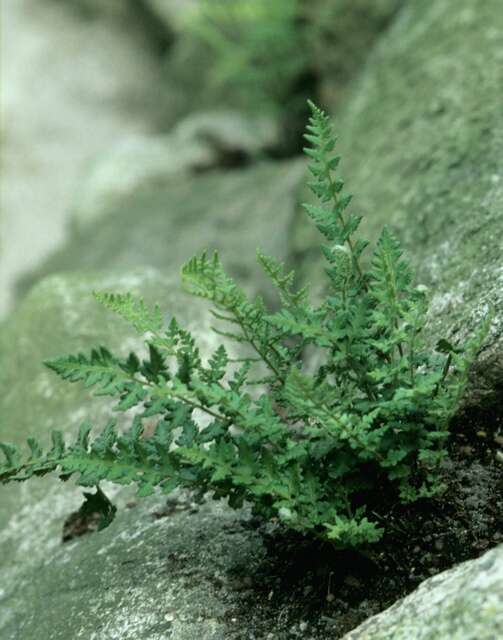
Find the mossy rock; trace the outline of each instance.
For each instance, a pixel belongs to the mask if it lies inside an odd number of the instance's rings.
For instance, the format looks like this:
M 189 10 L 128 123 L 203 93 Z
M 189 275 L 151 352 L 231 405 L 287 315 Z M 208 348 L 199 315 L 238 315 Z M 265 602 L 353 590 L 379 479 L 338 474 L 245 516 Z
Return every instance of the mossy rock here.
M 344 104 L 348 88 L 366 61 L 381 33 L 388 27 L 407 0 L 311 0 L 306 3 L 305 10 L 309 26 L 310 61 L 319 83 L 320 100 L 325 104 L 329 104 L 335 112 Z
M 342 155 L 341 172 L 349 192 L 355 194 L 353 211 L 364 216 L 362 234 L 375 243 L 383 225 L 389 222 L 401 238 L 407 254 L 417 271 L 417 280 L 430 287 L 432 296 L 430 333 L 462 343 L 478 326 L 490 307 L 496 312 L 491 333 L 472 384 L 469 401 L 474 404 L 489 401 L 501 402 L 503 313 L 501 241 L 503 234 L 503 175 L 500 168 L 503 151 L 503 113 L 501 109 L 503 14 L 498 0 L 489 0 L 476 6 L 469 0 L 426 0 L 404 4 L 396 20 L 374 50 L 362 76 L 353 87 L 351 95 L 335 124 L 339 137 L 338 152 Z M 297 251 L 301 251 L 318 244 L 302 219 L 295 235 Z M 311 270 L 311 279 L 316 279 L 320 269 L 319 265 Z

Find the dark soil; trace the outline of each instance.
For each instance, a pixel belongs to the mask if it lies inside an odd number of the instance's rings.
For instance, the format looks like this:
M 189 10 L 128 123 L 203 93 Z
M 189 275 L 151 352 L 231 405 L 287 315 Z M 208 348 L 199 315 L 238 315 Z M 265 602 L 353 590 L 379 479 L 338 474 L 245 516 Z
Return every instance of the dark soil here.
M 503 421 L 500 413 L 480 415 L 472 412 L 461 417 L 453 424 L 448 459 L 445 465 L 446 492 L 441 498 L 424 500 L 407 506 L 392 504 L 385 515 L 386 535 L 378 546 L 368 548 L 362 552 L 338 552 L 326 545 L 310 541 L 279 531 L 264 530 L 264 538 L 268 551 L 267 559 L 254 567 L 245 567 L 233 577 L 237 594 L 236 605 L 229 615 L 229 640 L 279 640 L 295 638 L 335 640 L 370 616 L 383 610 L 415 589 L 422 581 L 463 561 L 477 557 L 503 540 Z M 255 528 L 262 525 L 252 520 L 241 525 Z M 271 630 L 271 621 L 276 621 L 276 627 Z

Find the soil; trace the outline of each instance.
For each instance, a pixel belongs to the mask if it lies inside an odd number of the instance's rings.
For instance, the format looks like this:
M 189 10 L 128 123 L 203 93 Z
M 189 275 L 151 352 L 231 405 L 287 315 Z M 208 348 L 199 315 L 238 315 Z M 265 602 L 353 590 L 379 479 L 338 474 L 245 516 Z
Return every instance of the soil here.
M 463 561 L 475 558 L 503 541 L 503 420 L 501 413 L 481 414 L 470 412 L 457 419 L 452 426 L 448 460 L 445 465 L 445 478 L 448 488 L 440 498 L 423 500 L 407 506 L 392 504 L 386 514 L 386 535 L 379 545 L 358 552 L 338 552 L 331 547 L 276 530 L 264 529 L 264 540 L 268 550 L 267 560 L 253 568 L 244 567 L 233 577 L 236 593 L 236 603 L 229 615 L 229 640 L 283 640 L 295 638 L 336 640 L 370 616 L 382 611 L 415 589 L 422 581 Z M 258 521 L 242 522 L 243 527 L 264 527 Z

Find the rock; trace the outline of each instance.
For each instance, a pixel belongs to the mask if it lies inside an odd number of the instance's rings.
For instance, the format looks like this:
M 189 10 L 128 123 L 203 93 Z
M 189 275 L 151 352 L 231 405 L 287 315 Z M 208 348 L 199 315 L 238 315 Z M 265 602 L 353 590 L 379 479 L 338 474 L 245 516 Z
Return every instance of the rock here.
M 175 136 L 167 135 L 135 136 L 124 139 L 105 153 L 95 161 L 92 168 L 82 179 L 81 184 L 74 195 L 71 222 L 79 226 L 95 222 L 136 193 L 150 189 L 155 189 L 177 180 L 193 171 L 206 169 L 216 162 L 215 153 L 207 143 L 196 140 L 188 140 L 181 146 Z
M 417 279 L 429 287 L 432 294 L 431 335 L 462 343 L 478 326 L 490 306 L 495 313 L 491 334 L 476 370 L 467 401 L 472 404 L 496 401 L 503 374 L 503 268 L 500 239 L 503 235 L 503 175 L 500 168 L 503 151 L 503 119 L 500 88 L 503 81 L 503 17 L 498 0 L 490 0 L 475 8 L 470 0 L 427 1 L 405 3 L 396 20 L 374 50 L 362 76 L 353 87 L 351 96 L 336 122 L 340 143 L 337 150 L 342 156 L 341 171 L 349 193 L 355 194 L 354 211 L 364 215 L 363 235 L 375 243 L 384 223 L 391 223 L 401 238 L 408 256 L 417 270 Z
M 168 275 L 178 274 L 181 265 L 195 253 L 217 249 L 221 251 L 224 264 L 240 283 L 255 291 L 260 287 L 260 269 L 255 262 L 255 250 L 259 245 L 266 253 L 285 259 L 289 257 L 289 229 L 296 206 L 299 187 L 305 178 L 303 162 L 288 161 L 279 163 L 266 162 L 249 168 L 231 171 L 217 171 L 196 177 L 192 176 L 165 186 L 161 186 L 136 193 L 101 218 L 97 223 L 75 231 L 68 244 L 45 263 L 40 272 L 31 276 L 24 284 L 24 291 L 43 275 L 78 270 L 111 270 L 116 272 L 127 271 L 140 266 L 153 266 Z
M 238 111 L 226 110 L 196 112 L 181 120 L 170 134 L 151 136 L 133 136 L 126 138 L 106 152 L 95 162 L 90 172 L 83 178 L 74 198 L 72 221 L 80 225 L 92 222 L 119 207 L 120 203 L 136 193 L 149 189 L 154 190 L 178 180 L 183 176 L 208 170 L 213 167 L 246 161 L 273 147 L 278 138 L 278 132 L 274 122 L 266 116 L 245 116 Z
M 194 640 L 227 640 L 227 628 L 232 625 L 231 618 L 240 598 L 229 585 L 228 575 L 245 564 L 254 565 L 265 553 L 259 538 L 244 528 L 232 534 L 227 533 L 225 527 L 232 525 L 234 531 L 240 524 L 239 517 L 221 504 L 206 505 L 196 516 L 186 511 L 159 519 L 152 516 L 161 501 L 150 499 L 131 509 L 122 509 L 114 523 L 104 531 L 81 538 L 67 545 L 61 545 L 57 539 L 51 547 L 37 550 L 37 560 L 30 569 L 20 568 L 16 580 L 11 574 L 3 584 L 0 594 L 0 631 L 4 640 L 30 640 L 43 637 L 52 640 L 67 640 L 71 638 L 106 638 L 110 640 Z M 45 508 L 54 508 L 55 499 L 44 500 Z M 41 519 L 38 511 L 38 519 L 26 523 L 31 527 Z M 224 575 L 224 581 L 215 580 L 217 575 Z
M 6 0 L 1 3 L 2 21 L 5 25 L 2 52 L 1 132 L 2 198 L 0 269 L 0 314 L 6 311 L 10 301 L 10 284 L 20 272 L 30 269 L 63 241 L 70 202 L 83 170 L 89 161 L 124 137 L 153 130 L 165 105 L 159 80 L 159 59 L 132 3 L 118 1 L 99 3 L 104 8 L 98 17 L 77 3 L 40 0 Z
M 377 39 L 392 21 L 403 4 L 403 0 L 311 0 L 306 6 L 306 12 L 309 23 L 309 42 L 311 49 L 311 63 L 316 74 L 320 79 L 320 88 L 321 98 L 324 104 L 331 104 L 333 110 L 340 107 L 352 82 L 367 59 Z
M 454 638 L 458 640 L 494 640 L 503 636 L 503 547 L 501 545 L 477 559 L 466 562 L 423 582 L 414 592 L 385 611 L 369 619 L 353 631 L 345 635 L 342 640 L 439 640 Z
M 278 143 L 279 133 L 277 123 L 272 118 L 262 114 L 245 114 L 237 110 L 219 108 L 209 111 L 195 112 L 180 121 L 174 129 L 173 134 L 179 140 L 181 144 L 195 140 L 204 141 L 210 145 L 224 157 L 238 155 L 256 157 L 272 148 Z

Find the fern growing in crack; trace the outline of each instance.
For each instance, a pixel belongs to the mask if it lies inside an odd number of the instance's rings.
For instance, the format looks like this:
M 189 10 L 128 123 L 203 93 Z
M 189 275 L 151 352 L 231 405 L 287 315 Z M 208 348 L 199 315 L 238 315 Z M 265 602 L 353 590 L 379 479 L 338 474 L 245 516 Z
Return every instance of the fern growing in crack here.
M 366 270 L 360 260 L 369 243 L 357 236 L 360 218 L 347 210 L 351 199 L 335 174 L 340 158 L 334 154 L 335 140 L 328 117 L 311 103 L 312 115 L 307 130 L 310 186 L 319 203 L 305 208 L 322 235 L 328 285 L 326 298 L 316 306 L 310 302 L 308 287 L 296 289 L 294 275 L 275 259 L 257 252 L 257 260 L 278 291 L 281 307 L 276 313 L 268 310 L 260 298 L 250 301 L 236 282 L 227 275 L 217 254 L 194 257 L 181 269 L 185 290 L 212 303 L 217 332 L 223 342 L 205 361 L 193 336 L 173 319 L 165 330 L 160 312 L 125 294 L 97 293 L 97 300 L 132 324 L 145 338 L 149 356 L 142 361 L 135 353 L 122 360 L 100 346 L 88 356 L 81 354 L 52 360 L 46 364 L 66 381 L 78 382 L 117 399 L 117 411 L 136 409 L 130 430 L 120 434 L 112 422 L 99 434 L 92 437 L 90 425 L 83 425 L 74 443 L 65 444 L 60 433 L 54 431 L 52 448 L 46 453 L 31 439 L 27 458 L 11 445 L 0 444 L 5 460 L 0 466 L 0 482 L 18 481 L 55 471 L 64 479 L 76 474 L 82 486 L 96 486 L 105 479 L 121 484 L 136 483 L 143 497 L 157 490 L 167 493 L 180 486 L 193 489 L 200 497 L 211 491 L 215 498 L 226 498 L 233 508 L 249 502 L 259 516 L 278 519 L 293 530 L 327 539 L 343 548 L 377 541 L 383 533 L 373 514 L 379 513 L 379 490 L 407 502 L 442 491 L 439 467 L 444 455 L 449 423 L 467 383 L 468 371 L 488 328 L 488 319 L 462 352 L 442 339 L 434 351 L 428 350 L 423 335 L 428 305 L 425 288 L 413 286 L 412 273 L 390 228 L 384 228 Z M 232 359 L 224 344 L 235 342 L 242 357 Z M 144 420 L 157 420 L 153 434 L 144 432 Z M 198 417 L 202 412 L 208 417 L 204 424 Z M 107 504 L 107 523 L 113 514 Z

